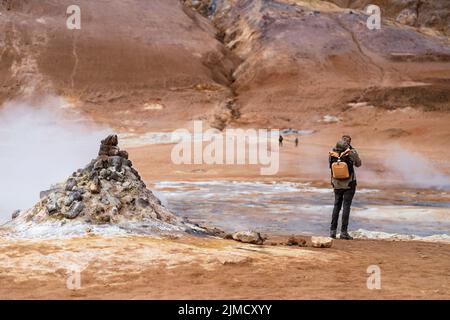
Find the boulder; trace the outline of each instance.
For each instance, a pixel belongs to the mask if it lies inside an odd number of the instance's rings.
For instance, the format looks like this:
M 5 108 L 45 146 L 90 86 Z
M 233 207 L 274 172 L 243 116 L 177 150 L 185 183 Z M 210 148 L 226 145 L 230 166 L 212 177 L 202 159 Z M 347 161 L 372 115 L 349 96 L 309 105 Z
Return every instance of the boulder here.
M 70 192 L 68 196 L 65 197 L 64 201 L 64 205 L 68 207 L 70 207 L 73 202 L 76 201 L 81 201 L 82 199 L 82 194 L 78 191 L 73 191 L 75 192 Z
M 329 248 L 331 247 L 333 243 L 333 239 L 329 237 L 318 237 L 312 236 L 314 237 L 311 237 L 312 246 L 316 248 Z
M 232 235 L 232 238 L 236 241 L 253 244 L 261 245 L 263 244 L 265 240 L 261 237 L 260 233 L 252 231 L 240 231 L 242 232 L 237 232 Z
M 76 201 L 78 202 L 73 202 L 69 210 L 64 215 L 65 217 L 69 219 L 73 219 L 80 215 L 81 213 L 84 209 L 84 204 L 81 202 Z
M 118 142 L 118 140 L 117 135 L 109 135 L 109 136 L 102 140 L 101 143 L 98 155 L 101 156 L 114 156 L 118 155 L 119 151 L 120 151 L 118 147 L 117 148 Z

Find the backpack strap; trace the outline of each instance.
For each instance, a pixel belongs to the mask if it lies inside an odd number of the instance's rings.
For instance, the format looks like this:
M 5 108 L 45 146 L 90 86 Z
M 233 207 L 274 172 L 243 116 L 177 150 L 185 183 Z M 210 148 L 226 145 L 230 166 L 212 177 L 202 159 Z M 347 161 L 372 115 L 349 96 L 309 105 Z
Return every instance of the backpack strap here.
M 339 158 L 340 157 L 339 153 L 338 153 L 334 151 L 330 151 L 329 154 L 330 158 L 331 157 Z
M 348 149 L 343 152 L 339 155 L 339 158 L 346 156 L 349 154 L 350 154 L 351 150 L 349 147 Z

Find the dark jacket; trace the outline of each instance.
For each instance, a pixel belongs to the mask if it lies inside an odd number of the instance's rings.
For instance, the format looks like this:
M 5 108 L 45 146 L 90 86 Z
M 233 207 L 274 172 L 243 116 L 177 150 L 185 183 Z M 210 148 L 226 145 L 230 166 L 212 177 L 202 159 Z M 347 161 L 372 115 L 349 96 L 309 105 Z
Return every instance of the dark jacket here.
M 341 140 L 337 143 L 335 148 L 332 150 L 338 153 L 342 153 L 349 148 L 351 149 L 351 153 L 349 155 L 350 159 L 352 162 L 354 167 L 360 167 L 362 164 L 362 162 L 357 151 L 344 141 Z M 334 179 L 332 176 L 331 183 L 334 189 L 349 189 L 357 184 L 355 171 L 354 169 L 349 179 L 342 180 Z

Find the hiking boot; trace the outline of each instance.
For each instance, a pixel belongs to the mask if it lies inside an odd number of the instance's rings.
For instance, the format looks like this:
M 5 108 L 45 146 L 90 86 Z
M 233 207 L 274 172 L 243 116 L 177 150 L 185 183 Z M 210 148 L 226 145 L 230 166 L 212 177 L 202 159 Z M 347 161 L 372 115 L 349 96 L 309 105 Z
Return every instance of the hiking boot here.
M 331 230 L 330 233 L 330 237 L 334 239 L 336 239 L 336 230 Z
M 353 240 L 353 236 L 352 238 L 348 233 L 349 232 L 344 231 L 346 232 L 341 232 L 340 237 L 340 239 L 347 240 Z

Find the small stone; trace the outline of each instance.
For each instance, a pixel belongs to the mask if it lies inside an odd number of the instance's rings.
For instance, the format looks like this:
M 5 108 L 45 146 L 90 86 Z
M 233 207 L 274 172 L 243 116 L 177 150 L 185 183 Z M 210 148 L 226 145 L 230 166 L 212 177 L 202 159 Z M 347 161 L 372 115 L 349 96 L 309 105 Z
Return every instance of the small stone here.
M 60 209 L 57 203 L 56 195 L 53 192 L 50 196 L 49 194 L 48 201 L 46 207 L 47 211 L 49 215 L 53 215 L 55 213 Z
M 108 135 L 105 139 L 104 138 L 101 142 L 102 145 L 115 146 L 119 145 L 118 144 L 118 139 L 117 135 L 113 134 L 110 134 L 112 135 Z
M 131 168 L 132 166 L 132 161 L 127 159 L 124 159 L 122 163 L 122 167 L 123 166 Z
M 237 232 L 232 235 L 233 239 L 244 243 L 248 243 L 261 245 L 264 243 L 264 239 L 261 237 L 260 233 L 252 231 L 240 231 L 242 232 Z
M 107 200 L 109 204 L 110 205 L 116 207 L 120 209 L 122 206 L 122 205 L 121 201 L 117 198 L 113 196 L 108 194 L 107 196 Z
M 100 170 L 105 168 L 105 165 L 103 160 L 100 159 L 96 161 L 93 167 L 94 170 Z
M 108 158 L 108 166 L 113 167 L 114 167 L 116 171 L 121 171 L 123 158 L 119 156 L 112 156 Z
M 127 181 L 123 183 L 122 186 L 125 190 L 129 188 L 131 185 L 132 184 L 128 181 Z
M 118 156 L 120 149 L 117 147 L 110 147 L 109 149 L 108 156 Z
M 115 171 L 113 171 L 110 176 L 110 179 L 117 181 L 121 181 L 120 182 L 124 180 L 124 176 L 121 174 Z
M 20 210 L 15 210 L 12 214 L 12 219 L 16 219 L 20 214 Z
M 102 169 L 100 172 L 100 174 L 99 174 L 101 178 L 105 179 L 109 177 L 111 175 L 111 171 L 106 169 Z
M 52 189 L 48 190 L 45 190 L 40 192 L 40 199 L 42 199 L 46 197 L 53 192 L 55 191 Z
M 80 192 L 76 191 L 75 192 L 71 192 L 64 200 L 64 204 L 65 206 L 69 206 L 75 201 L 80 201 L 82 200 L 82 196 Z
M 77 185 L 77 183 L 75 179 L 73 178 L 69 178 L 66 183 L 66 185 L 65 190 L 68 191 L 72 191 L 74 187 L 78 186 Z
M 84 204 L 81 202 L 73 202 L 68 212 L 65 213 L 64 216 L 69 219 L 73 219 L 77 217 L 82 212 L 84 208 Z
M 142 198 L 138 198 L 138 201 L 137 199 L 136 203 L 139 208 L 147 208 L 150 204 L 148 200 L 149 199 Z
M 332 246 L 333 240 L 332 238 L 328 237 L 313 237 L 315 236 L 311 237 L 312 246 L 316 248 L 329 248 Z
M 104 207 L 100 205 L 96 205 L 94 209 L 95 214 L 98 215 L 103 214 L 105 212 L 105 208 Z
M 100 193 L 101 189 L 100 179 L 99 181 L 98 177 L 95 177 L 89 184 L 88 188 L 91 193 L 96 194 Z
M 102 196 L 100 199 L 101 203 L 105 205 L 109 205 L 110 204 L 107 196 Z
M 118 154 L 118 156 L 124 159 L 128 159 L 129 157 L 129 156 L 128 152 L 124 150 L 120 150 Z
M 104 214 L 98 217 L 98 221 L 101 223 L 109 223 L 111 220 L 111 216 L 107 214 Z
M 141 178 L 138 172 L 133 168 L 131 168 L 132 175 L 133 174 L 136 178 L 137 180 L 141 180 Z
M 122 196 L 121 202 L 127 204 L 127 205 L 131 204 L 134 200 L 134 199 L 131 195 L 127 195 L 123 197 Z

